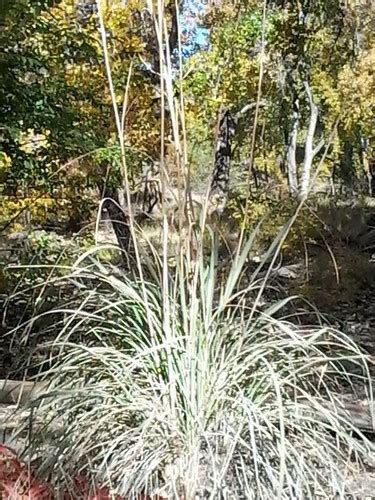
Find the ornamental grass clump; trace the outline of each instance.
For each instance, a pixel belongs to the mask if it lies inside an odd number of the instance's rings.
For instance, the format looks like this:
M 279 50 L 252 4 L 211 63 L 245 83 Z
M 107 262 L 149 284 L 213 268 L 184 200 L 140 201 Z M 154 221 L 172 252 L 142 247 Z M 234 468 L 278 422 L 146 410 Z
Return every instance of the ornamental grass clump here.
M 64 320 L 56 328 L 56 338 L 47 345 L 53 355 L 50 369 L 42 375 L 49 383 L 45 393 L 34 401 L 36 417 L 42 416 L 43 426 L 30 435 L 29 449 L 33 452 L 44 449 L 39 471 L 64 480 L 80 474 L 126 498 L 136 498 L 138 494 L 183 499 L 201 498 L 298 499 L 337 494 L 342 498 L 347 491 L 351 468 L 360 462 L 365 442 L 352 437 L 354 428 L 346 414 L 333 409 L 339 387 L 366 383 L 367 369 L 364 356 L 351 340 L 339 332 L 326 327 L 301 327 L 296 321 L 280 319 L 282 308 L 293 299 L 259 308 L 259 295 L 265 284 L 254 275 L 244 284 L 245 265 L 250 246 L 246 244 L 235 260 L 225 279 L 218 280 L 216 251 L 214 243 L 211 256 L 197 255 L 192 274 L 187 275 L 183 260 L 171 271 L 160 276 L 156 271 L 142 277 L 117 273 L 108 264 L 102 265 L 92 253 L 81 259 L 68 278 L 80 291 L 79 303 L 64 310 Z M 360 369 L 347 372 L 348 363 Z

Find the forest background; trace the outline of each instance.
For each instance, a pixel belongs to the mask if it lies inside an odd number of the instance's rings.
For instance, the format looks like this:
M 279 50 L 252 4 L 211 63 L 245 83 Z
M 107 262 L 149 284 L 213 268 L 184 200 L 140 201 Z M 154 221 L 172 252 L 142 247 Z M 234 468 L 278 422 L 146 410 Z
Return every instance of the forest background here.
M 263 240 L 270 241 L 295 208 L 295 200 L 311 198 L 285 244 L 285 250 L 300 255 L 320 244 L 354 240 L 371 253 L 374 238 L 368 235 L 368 207 L 375 185 L 374 149 L 375 85 L 374 5 L 370 0 L 280 2 L 204 2 L 190 1 L 166 2 L 166 11 L 175 97 L 184 107 L 184 139 L 191 186 L 198 195 L 204 193 L 213 168 L 219 113 L 223 106 L 237 118 L 231 153 L 231 167 L 226 210 L 231 229 L 245 220 L 250 228 L 264 216 Z M 64 247 L 66 253 L 90 240 L 100 198 L 122 196 L 121 152 L 116 139 L 116 123 L 106 76 L 95 1 L 21 1 L 2 1 L 0 110 L 2 118 L 0 134 L 0 202 L 2 293 L 5 298 L 19 278 L 19 272 L 4 270 L 9 263 L 54 262 Z M 111 1 L 103 4 L 114 91 L 119 108 L 123 108 L 125 83 L 131 70 L 127 110 L 123 116 L 127 162 L 134 191 L 145 170 L 160 161 L 161 154 L 172 185 L 177 185 L 179 167 L 168 105 L 160 94 L 160 60 L 152 22 L 147 15 L 147 1 Z M 363 259 L 356 254 L 359 282 L 364 280 Z M 331 281 L 336 281 L 337 265 L 327 263 Z M 160 134 L 161 119 L 167 117 L 163 138 Z M 178 26 L 183 34 L 180 41 L 177 36 Z M 333 260 L 326 251 L 322 259 Z M 355 204 L 352 210 L 342 207 Z

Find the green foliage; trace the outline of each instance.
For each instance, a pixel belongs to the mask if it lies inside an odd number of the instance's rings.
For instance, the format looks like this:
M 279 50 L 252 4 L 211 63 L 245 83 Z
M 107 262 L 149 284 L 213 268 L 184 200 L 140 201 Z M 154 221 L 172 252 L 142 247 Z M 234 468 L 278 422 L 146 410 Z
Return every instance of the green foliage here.
M 235 20 L 227 20 L 222 24 L 212 26 L 210 41 L 210 51 L 195 54 L 187 63 L 188 66 L 192 65 L 194 70 L 185 83 L 185 92 L 193 97 L 195 106 L 199 107 L 198 114 L 204 112 L 206 120 L 213 118 L 222 102 L 236 109 L 255 99 L 257 87 L 256 83 L 259 70 L 259 60 L 256 46 L 259 41 L 262 30 L 262 17 L 259 9 L 253 11 L 245 12 Z M 275 14 L 271 12 L 267 19 L 266 30 L 268 43 L 272 43 L 273 31 L 273 25 Z
M 0 108 L 6 119 L 1 132 L 1 147 L 11 160 L 11 166 L 8 170 L 6 184 L 14 190 L 34 187 L 52 189 L 59 179 L 54 178 L 51 185 L 51 177 L 62 162 L 70 157 L 90 150 L 100 145 L 104 145 L 106 141 L 93 119 L 87 120 L 86 103 L 94 98 L 93 90 L 89 85 L 80 88 L 69 83 L 69 67 L 83 63 L 91 65 L 88 60 L 94 58 L 88 42 L 95 28 L 80 30 L 67 11 L 63 16 L 64 6 L 51 7 L 45 10 L 37 11 L 30 5 L 13 9 L 11 16 L 7 17 L 1 36 L 1 45 L 5 50 L 2 60 L 2 82 L 0 94 Z M 110 110 L 107 106 L 107 117 Z
M 0 112 L 4 118 L 0 132 L 0 193 L 29 197 L 28 193 L 33 190 L 52 195 L 58 191 L 74 205 L 73 197 L 80 193 L 86 201 L 91 197 L 84 194 L 85 189 L 96 187 L 103 181 L 108 163 L 113 164 L 110 180 L 116 187 L 120 185 L 119 153 L 112 148 L 116 141 L 111 102 L 103 64 L 103 57 L 96 16 L 92 15 L 80 20 L 77 2 L 66 0 L 59 2 L 18 2 L 6 8 L 0 38 L 0 46 L 5 48 L 1 58 Z M 131 62 L 135 63 L 130 94 L 131 110 L 126 118 L 127 134 L 130 149 L 154 154 L 158 138 L 151 91 L 147 79 L 138 68 L 142 65 L 138 59 L 140 55 L 147 58 L 147 51 L 143 42 L 139 22 L 135 22 L 141 3 L 134 1 L 125 5 L 115 1 L 105 14 L 109 32 L 113 35 L 109 40 L 114 86 L 119 100 L 123 100 L 124 75 L 128 72 Z M 84 161 L 78 162 L 79 168 L 71 168 L 71 160 L 84 154 Z M 132 173 L 139 173 L 137 159 L 131 160 Z M 73 211 L 82 205 L 83 199 L 79 198 Z M 81 220 L 84 215 L 77 212 L 77 219 Z

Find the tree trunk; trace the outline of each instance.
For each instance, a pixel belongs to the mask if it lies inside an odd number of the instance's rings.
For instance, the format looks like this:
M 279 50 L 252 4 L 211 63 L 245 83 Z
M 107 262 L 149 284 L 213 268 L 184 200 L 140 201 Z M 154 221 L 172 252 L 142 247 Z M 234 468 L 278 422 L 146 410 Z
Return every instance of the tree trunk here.
M 131 249 L 131 243 L 132 239 L 128 217 L 122 207 L 117 189 L 106 183 L 106 172 L 108 172 L 108 165 L 102 165 L 103 179 L 98 180 L 98 186 L 101 197 L 106 200 L 105 201 L 103 208 L 107 209 L 108 215 L 116 237 L 119 247 L 123 252 L 124 261 L 128 262 L 128 254 Z
M 318 116 L 318 109 L 313 100 L 312 94 L 308 83 L 304 82 L 305 90 L 308 97 L 310 109 L 310 119 L 305 142 L 305 153 L 301 176 L 299 191 L 299 198 L 302 200 L 306 199 L 309 191 L 310 184 L 312 163 L 317 152 L 314 149 L 314 140 Z
M 368 171 L 369 191 L 369 196 L 371 197 L 375 197 L 375 161 L 373 158 L 369 158 L 371 159 L 368 159 Z
M 299 149 L 297 146 L 297 140 L 299 128 L 300 114 L 300 100 L 296 91 L 293 92 L 293 105 L 291 125 L 288 141 L 286 157 L 287 161 L 287 169 L 289 186 L 291 194 L 297 197 L 301 200 L 305 200 L 308 194 L 310 186 L 312 165 L 315 157 L 324 145 L 323 138 L 314 146 L 314 140 L 318 119 L 318 108 L 314 102 L 309 83 L 305 80 L 304 85 L 305 92 L 308 99 L 310 110 L 310 117 L 304 147 Z M 303 160 L 300 174 L 299 176 L 297 162 Z M 303 156 L 298 161 L 298 149 L 303 150 Z
M 232 153 L 232 141 L 235 131 L 236 122 L 229 111 L 229 110 L 222 106 L 220 110 L 219 119 L 219 124 L 217 136 L 214 168 L 210 191 L 210 198 L 216 206 L 215 210 L 222 211 L 225 205 L 228 194 L 230 169 Z
M 293 105 L 292 120 L 291 129 L 289 135 L 286 155 L 287 167 L 287 171 L 289 187 L 290 191 L 293 196 L 297 196 L 298 192 L 298 185 L 297 168 L 296 157 L 297 139 L 299 124 L 299 99 L 296 94 L 293 99 Z
M 340 165 L 341 177 L 345 185 L 352 187 L 353 185 L 354 170 L 353 169 L 353 157 L 354 149 L 351 141 L 346 138 L 343 141 L 343 150 L 340 156 Z
M 370 153 L 371 149 L 369 145 L 369 141 L 367 138 L 361 137 L 361 144 L 360 153 L 362 164 L 368 180 L 368 195 L 371 197 L 375 197 L 375 160 Z
M 131 240 L 132 242 L 131 232 L 129 226 L 129 220 L 120 204 L 119 196 L 116 189 L 106 188 L 105 197 L 107 200 L 104 207 L 107 208 L 109 217 L 120 249 L 124 251 L 126 256 L 128 255 L 131 250 Z

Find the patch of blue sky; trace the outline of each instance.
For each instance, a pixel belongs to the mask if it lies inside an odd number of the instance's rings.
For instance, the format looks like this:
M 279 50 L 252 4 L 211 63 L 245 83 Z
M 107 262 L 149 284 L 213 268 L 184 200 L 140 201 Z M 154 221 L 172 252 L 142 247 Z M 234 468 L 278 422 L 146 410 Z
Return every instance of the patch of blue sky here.
M 181 15 L 180 22 L 182 33 L 184 36 L 184 44 L 182 48 L 183 56 L 187 57 L 197 50 L 204 48 L 208 45 L 209 35 L 209 31 L 199 23 L 199 16 L 203 13 L 206 8 L 206 2 L 195 0 L 185 0 L 184 8 Z

